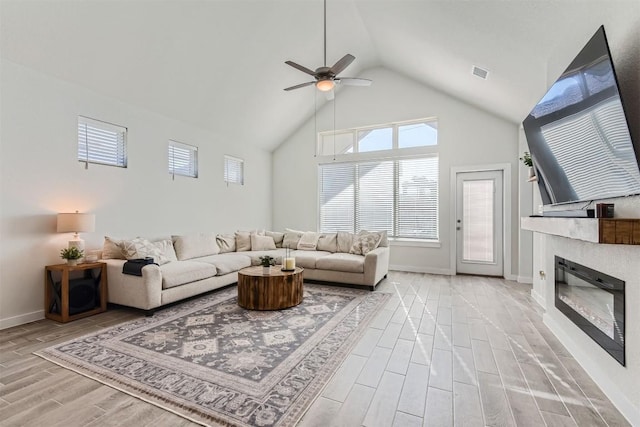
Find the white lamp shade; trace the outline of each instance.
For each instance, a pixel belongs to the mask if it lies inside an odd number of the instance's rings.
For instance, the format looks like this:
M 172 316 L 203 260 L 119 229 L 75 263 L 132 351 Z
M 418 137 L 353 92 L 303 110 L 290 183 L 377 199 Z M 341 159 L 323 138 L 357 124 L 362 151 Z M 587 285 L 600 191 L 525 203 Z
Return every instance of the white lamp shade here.
M 95 229 L 95 214 L 86 214 L 75 212 L 77 213 L 59 213 L 57 216 L 57 232 L 61 233 L 68 232 L 72 232 L 76 233 L 81 232 L 93 232 Z

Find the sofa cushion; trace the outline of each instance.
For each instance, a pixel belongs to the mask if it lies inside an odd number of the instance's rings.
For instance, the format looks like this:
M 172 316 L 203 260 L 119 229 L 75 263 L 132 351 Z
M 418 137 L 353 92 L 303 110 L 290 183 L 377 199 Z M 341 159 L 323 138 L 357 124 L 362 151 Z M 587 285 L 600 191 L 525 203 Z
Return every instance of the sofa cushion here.
M 316 249 L 319 251 L 325 251 L 333 253 L 337 252 L 337 233 L 320 233 Z
M 275 250 L 276 248 L 275 242 L 272 237 L 268 236 L 262 236 L 255 234 L 251 234 L 250 238 L 251 244 L 251 250 L 254 251 Z
M 164 254 L 160 248 L 145 238 L 137 237 L 133 239 L 121 241 L 121 246 L 126 259 L 133 259 L 149 257 L 153 258 L 154 262 L 160 265 L 166 264 L 170 261 Z
M 283 243 L 284 235 L 284 233 L 279 232 L 265 231 L 265 236 L 267 236 L 272 237 L 276 246 L 276 248 L 281 248 Z
M 219 254 L 200 258 L 196 261 L 215 265 L 217 271 L 217 275 L 220 276 L 238 271 L 243 268 L 251 266 L 251 257 L 243 253 L 226 253 L 224 254 Z
M 325 257 L 332 254 L 330 252 L 320 251 L 314 251 L 298 250 L 293 252 L 293 256 L 295 257 L 296 266 L 300 267 L 305 268 L 315 269 L 317 264 L 317 260 L 323 257 Z
M 299 250 L 306 250 L 315 251 L 316 249 L 319 237 L 319 233 L 313 232 L 304 232 L 299 240 L 296 248 Z
M 220 249 L 220 253 L 236 252 L 236 242 L 235 235 L 216 235 L 216 242 Z
M 353 241 L 354 237 L 353 233 L 339 231 L 337 234 L 337 252 L 344 253 L 348 253 L 353 245 Z
M 163 289 L 166 289 L 201 280 L 213 277 L 217 274 L 217 270 L 214 265 L 202 262 L 192 261 L 177 261 L 175 262 L 171 262 L 161 266 L 160 269 L 162 273 L 162 285 Z
M 172 236 L 173 241 L 178 260 L 185 260 L 219 253 L 219 248 L 216 242 L 216 237 L 214 233 L 201 233 L 178 236 Z
M 316 269 L 330 270 L 337 271 L 357 273 L 364 273 L 364 256 L 345 253 L 334 253 L 336 254 L 331 254 L 321 257 L 316 260 Z

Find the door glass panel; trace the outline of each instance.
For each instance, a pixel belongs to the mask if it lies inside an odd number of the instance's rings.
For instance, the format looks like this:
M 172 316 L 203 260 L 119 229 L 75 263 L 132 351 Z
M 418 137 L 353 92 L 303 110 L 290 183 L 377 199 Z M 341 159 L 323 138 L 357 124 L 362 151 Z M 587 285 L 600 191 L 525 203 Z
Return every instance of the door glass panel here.
M 494 263 L 494 180 L 473 180 L 463 182 L 463 222 L 462 226 L 463 238 L 463 261 Z

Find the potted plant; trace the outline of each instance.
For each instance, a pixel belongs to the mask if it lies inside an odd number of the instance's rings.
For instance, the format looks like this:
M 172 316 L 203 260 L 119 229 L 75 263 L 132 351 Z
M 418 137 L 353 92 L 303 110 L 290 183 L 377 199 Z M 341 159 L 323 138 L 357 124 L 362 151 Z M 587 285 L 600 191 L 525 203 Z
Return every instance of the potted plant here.
M 524 165 L 528 167 L 528 181 L 534 181 L 536 178 L 533 167 L 533 162 L 531 156 L 529 152 L 525 151 L 523 155 L 520 159 L 524 164 Z
M 264 272 L 269 272 L 271 267 L 275 265 L 275 261 L 273 257 L 267 255 L 259 257 Z
M 67 260 L 67 265 L 77 265 L 79 259 L 81 259 L 84 255 L 84 251 L 77 248 L 78 247 L 72 246 L 74 247 L 66 248 L 62 249 L 60 253 L 61 258 Z

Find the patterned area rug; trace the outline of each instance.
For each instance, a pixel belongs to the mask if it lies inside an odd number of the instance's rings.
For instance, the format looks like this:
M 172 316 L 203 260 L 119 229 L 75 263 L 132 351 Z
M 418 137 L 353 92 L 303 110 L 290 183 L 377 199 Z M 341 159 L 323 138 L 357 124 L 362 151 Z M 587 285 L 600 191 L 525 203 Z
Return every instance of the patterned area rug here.
M 244 426 L 290 426 L 295 424 L 317 396 L 355 344 L 368 324 L 388 300 L 389 295 L 340 287 L 305 284 L 305 295 L 302 305 L 279 311 L 251 311 L 240 308 L 236 302 L 237 291 L 234 286 L 157 312 L 154 316 L 125 323 L 51 347 L 36 353 L 46 359 L 202 424 Z

